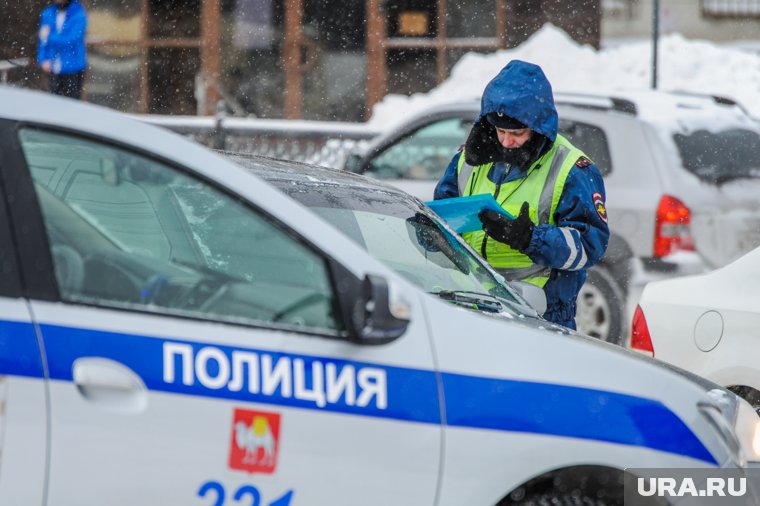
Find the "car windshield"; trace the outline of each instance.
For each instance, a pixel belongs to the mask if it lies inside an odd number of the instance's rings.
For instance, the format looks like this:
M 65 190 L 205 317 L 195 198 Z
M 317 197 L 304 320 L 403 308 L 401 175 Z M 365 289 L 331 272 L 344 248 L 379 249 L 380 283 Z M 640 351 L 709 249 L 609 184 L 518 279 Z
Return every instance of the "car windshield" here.
M 754 130 L 739 128 L 732 128 L 719 131 L 698 130 L 687 134 L 681 133 L 674 133 L 673 139 L 677 147 L 683 166 L 702 180 L 717 184 L 733 180 L 760 177 L 760 160 L 757 155 L 760 151 L 760 133 Z
M 358 192 L 348 192 L 338 188 L 336 192 L 313 192 L 291 185 L 277 185 L 284 191 L 345 233 L 360 246 L 411 282 L 426 291 L 433 293 L 448 291 L 488 294 L 513 303 L 519 303 L 514 296 L 455 234 L 441 225 L 429 212 L 407 200 L 402 200 L 392 194 L 374 193 L 370 199 Z
M 485 295 L 498 299 L 501 308 L 511 313 L 535 316 L 503 281 L 450 229 L 442 224 L 436 216 L 412 198 L 368 184 L 363 186 L 315 178 L 288 172 L 265 170 L 244 158 L 232 157 L 235 162 L 253 169 L 255 173 L 316 213 L 339 229 L 376 258 L 417 286 L 428 292 L 437 294 L 444 298 L 450 293 L 463 294 L 463 300 L 468 296 Z M 483 310 L 483 305 L 474 302 L 471 306 Z

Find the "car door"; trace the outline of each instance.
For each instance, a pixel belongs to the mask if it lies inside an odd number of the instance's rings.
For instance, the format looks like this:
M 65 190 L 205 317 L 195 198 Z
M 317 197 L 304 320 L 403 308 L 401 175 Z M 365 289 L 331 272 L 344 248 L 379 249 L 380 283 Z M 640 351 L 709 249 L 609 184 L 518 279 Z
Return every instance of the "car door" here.
M 51 258 L 59 294 L 55 301 L 33 300 L 31 304 L 42 335 L 51 378 L 50 395 L 51 420 L 49 505 L 226 504 L 432 504 L 437 483 L 441 436 L 439 402 L 429 342 L 421 312 L 417 312 L 404 336 L 386 346 L 363 346 L 346 340 L 334 276 L 335 262 L 286 225 L 209 181 L 171 164 L 128 149 L 78 135 L 28 127 L 19 129 L 19 139 L 29 173 L 29 191 L 37 197 L 45 232 L 45 252 L 24 259 L 42 265 Z
M 465 143 L 472 124 L 472 118 L 456 117 L 438 118 L 403 134 L 382 147 L 379 152 L 371 157 L 367 163 L 365 173 L 373 177 L 384 180 L 425 201 L 432 200 L 435 187 L 458 148 Z
M 45 490 L 45 474 L 47 454 L 47 414 L 45 375 L 37 334 L 31 318 L 29 305 L 25 298 L 26 292 L 21 282 L 15 246 L 10 226 L 11 213 L 18 210 L 9 206 L 7 195 L 12 195 L 12 201 L 24 200 L 13 188 L 14 182 L 5 178 L 0 178 L 0 504 L 20 504 L 43 505 Z M 0 122 L 0 166 L 4 170 L 10 164 L 6 134 L 8 125 Z

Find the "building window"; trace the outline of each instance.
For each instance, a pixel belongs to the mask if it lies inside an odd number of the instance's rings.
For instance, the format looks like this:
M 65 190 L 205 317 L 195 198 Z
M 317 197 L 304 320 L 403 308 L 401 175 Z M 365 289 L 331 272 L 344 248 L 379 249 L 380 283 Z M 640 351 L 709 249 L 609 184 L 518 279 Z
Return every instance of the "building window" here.
M 639 0 L 602 0 L 601 6 L 604 18 L 625 19 L 632 19 L 637 16 L 639 9 Z
M 760 17 L 760 0 L 701 0 L 702 12 L 704 16 L 715 17 L 744 17 L 749 16 L 756 17 Z

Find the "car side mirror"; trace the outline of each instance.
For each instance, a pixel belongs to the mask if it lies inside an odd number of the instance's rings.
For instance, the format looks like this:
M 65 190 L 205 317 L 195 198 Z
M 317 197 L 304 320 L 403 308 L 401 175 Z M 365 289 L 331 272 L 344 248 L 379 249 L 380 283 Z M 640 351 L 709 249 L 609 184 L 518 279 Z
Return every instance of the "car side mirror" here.
M 381 344 L 389 342 L 401 336 L 407 329 L 411 316 L 411 308 L 407 299 L 397 286 L 390 284 L 383 276 L 368 274 L 363 280 L 359 279 L 338 262 L 331 261 L 331 269 L 338 296 L 338 305 L 348 338 L 354 342 L 362 344 Z
M 346 157 L 345 165 L 344 166 L 345 170 L 351 172 L 356 173 L 360 173 L 362 168 L 362 158 L 359 154 L 353 153 L 349 153 Z
M 406 331 L 411 317 L 411 306 L 397 290 L 390 286 L 387 280 L 382 276 L 367 274 L 363 280 L 360 295 L 354 305 L 351 319 L 357 341 L 366 344 L 381 344 L 389 342 L 399 337 Z
M 530 305 L 539 315 L 543 315 L 547 308 L 546 296 L 543 289 L 533 284 L 521 281 L 510 281 L 509 283 L 518 293 L 521 297 L 527 301 Z

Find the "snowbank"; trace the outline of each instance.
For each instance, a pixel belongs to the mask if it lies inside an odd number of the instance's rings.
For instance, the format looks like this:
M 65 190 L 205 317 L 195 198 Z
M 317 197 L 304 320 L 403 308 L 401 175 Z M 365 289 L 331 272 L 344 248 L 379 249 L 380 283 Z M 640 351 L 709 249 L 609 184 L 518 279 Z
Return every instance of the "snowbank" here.
M 556 91 L 599 91 L 645 89 L 650 88 L 651 42 L 637 42 L 598 51 L 589 46 L 576 44 L 564 31 L 548 23 L 518 47 L 489 54 L 467 53 L 453 68 L 450 77 L 428 93 L 409 96 L 389 95 L 374 106 L 370 125 L 380 128 L 386 128 L 420 110 L 436 104 L 479 99 L 486 84 L 510 60 L 519 59 L 536 63 L 542 67 Z M 721 47 L 706 41 L 688 40 L 677 33 L 660 38 L 658 74 L 660 89 L 714 94 L 732 98 L 743 104 L 754 117 L 760 118 L 760 55 L 739 49 Z

